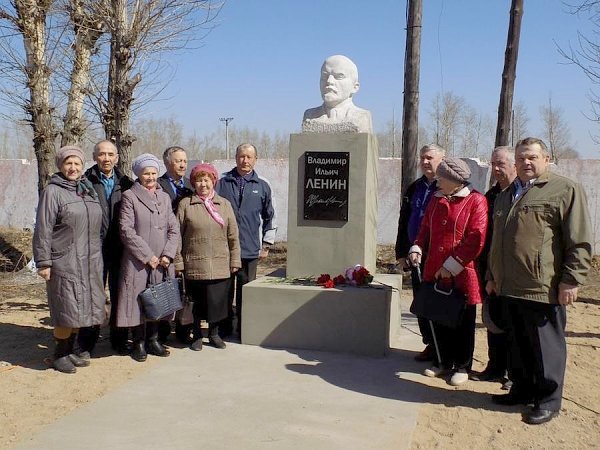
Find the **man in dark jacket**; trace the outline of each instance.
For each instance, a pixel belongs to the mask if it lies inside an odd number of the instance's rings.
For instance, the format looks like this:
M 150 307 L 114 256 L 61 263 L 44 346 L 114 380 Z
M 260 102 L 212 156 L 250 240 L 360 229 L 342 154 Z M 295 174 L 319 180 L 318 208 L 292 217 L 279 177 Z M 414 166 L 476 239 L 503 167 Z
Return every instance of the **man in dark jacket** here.
M 237 332 L 241 333 L 242 311 L 242 286 L 250 281 L 256 279 L 256 272 L 259 259 L 266 258 L 269 252 L 270 246 L 274 243 L 276 231 L 275 212 L 270 183 L 258 175 L 254 169 L 257 159 L 257 151 L 253 144 L 243 143 L 236 148 L 236 167 L 230 171 L 223 174 L 217 185 L 217 193 L 231 202 L 238 223 L 242 263 L 242 268 L 232 276 L 236 294 Z M 233 289 L 229 299 L 229 317 L 223 325 L 225 335 L 230 334 L 232 330 L 233 316 Z
M 526 138 L 517 143 L 515 153 L 517 177 L 511 185 L 497 196 L 494 206 L 494 230 L 489 256 L 486 291 L 491 295 L 495 293 L 503 303 L 510 349 L 510 366 L 513 385 L 508 394 L 491 396 L 495 403 L 505 405 L 533 404 L 533 408 L 523 411 L 523 421 L 529 424 L 540 424 L 550 421 L 560 413 L 567 354 L 565 334 L 566 306 L 577 300 L 579 286 L 583 284 L 591 267 L 592 231 L 585 193 L 578 183 L 549 171 L 550 155 L 544 142 L 536 138 Z
M 512 384 L 507 375 L 508 365 L 508 347 L 507 334 L 503 331 L 501 303 L 495 296 L 489 296 L 484 291 L 483 302 L 483 321 L 487 328 L 488 360 L 486 368 L 480 373 L 471 374 L 471 378 L 477 381 L 501 381 L 504 389 L 509 390 Z M 490 163 L 492 170 L 492 174 L 497 183 L 485 193 L 488 204 L 488 226 L 484 248 L 478 259 L 478 270 L 481 280 L 485 280 L 485 274 L 487 270 L 487 260 L 491 243 L 493 230 L 493 220 L 494 204 L 496 196 L 513 182 L 516 176 L 516 171 L 513 147 L 501 146 L 493 150 Z
M 179 202 L 182 198 L 193 194 L 194 189 L 189 180 L 185 175 L 187 170 L 188 162 L 186 151 L 182 147 L 176 146 L 172 146 L 163 151 L 163 161 L 167 170 L 158 180 L 161 187 L 171 198 L 173 210 L 176 213 Z M 183 325 L 177 316 L 175 323 L 175 333 L 178 340 L 185 344 L 190 344 L 192 339 L 192 324 Z M 159 340 L 162 344 L 166 342 L 171 332 L 171 325 L 169 320 L 161 320 L 159 323 Z
M 420 168 L 423 175 L 408 187 L 402 199 L 395 252 L 398 263 L 402 265 L 405 270 L 411 269 L 413 294 L 420 284 L 419 275 L 420 267 L 410 267 L 407 261 L 408 252 L 418 233 L 419 227 L 427 206 L 437 188 L 437 184 L 435 180 L 435 174 L 437 167 L 444 157 L 446 150 L 435 144 L 428 144 L 420 149 Z M 418 322 L 423 342 L 427 347 L 414 357 L 418 361 L 429 361 L 434 359 L 435 351 L 429 321 L 418 317 Z M 425 255 L 423 255 L 421 267 L 424 263 Z
M 118 296 L 118 281 L 122 251 L 122 245 L 120 241 L 118 225 L 119 210 L 122 193 L 131 187 L 133 181 L 128 177 L 122 174 L 116 166 L 119 158 L 116 146 L 109 140 L 103 140 L 94 145 L 93 158 L 96 163 L 86 171 L 85 175 L 94 187 L 103 213 L 101 233 L 104 268 L 104 284 L 108 283 L 111 307 L 110 322 L 110 340 L 112 348 L 122 354 L 127 353 L 127 329 L 116 327 L 116 316 Z M 89 357 L 98 339 L 100 326 L 79 329 L 78 340 L 80 356 Z
M 163 154 L 163 161 L 167 170 L 158 180 L 159 183 L 163 190 L 170 196 L 174 211 L 176 211 L 178 203 L 181 198 L 192 194 L 194 189 L 189 180 L 185 175 L 187 170 L 188 162 L 186 152 L 183 148 L 177 146 L 173 146 L 166 149 Z

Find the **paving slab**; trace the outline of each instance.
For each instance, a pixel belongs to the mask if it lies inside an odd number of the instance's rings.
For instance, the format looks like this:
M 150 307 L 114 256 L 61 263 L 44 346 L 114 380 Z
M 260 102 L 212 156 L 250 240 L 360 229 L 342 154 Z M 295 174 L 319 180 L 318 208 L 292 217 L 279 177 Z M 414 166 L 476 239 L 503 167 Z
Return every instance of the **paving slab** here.
M 207 346 L 199 353 L 184 348 L 161 360 L 147 371 L 99 399 L 54 422 L 15 448 L 22 449 L 193 449 L 198 448 L 223 449 L 409 449 L 419 407 L 426 395 L 427 387 L 417 383 L 422 366 L 414 362 L 413 356 L 422 346 L 414 317 L 405 313 L 402 318 L 403 327 L 389 355 L 381 358 L 313 351 L 273 349 L 230 343 L 224 351 Z

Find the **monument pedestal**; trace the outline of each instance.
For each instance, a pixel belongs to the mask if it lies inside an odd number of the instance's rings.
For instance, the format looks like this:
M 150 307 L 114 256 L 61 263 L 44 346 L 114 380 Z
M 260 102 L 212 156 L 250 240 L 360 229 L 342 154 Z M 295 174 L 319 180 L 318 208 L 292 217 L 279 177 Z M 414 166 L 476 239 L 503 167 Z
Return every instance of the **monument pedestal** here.
M 381 357 L 388 353 L 391 341 L 399 333 L 401 312 L 400 307 L 401 275 L 376 274 L 371 287 L 358 287 L 344 286 L 328 289 L 318 286 L 305 286 L 286 281 L 281 277 L 267 276 L 248 283 L 243 288 L 243 320 L 241 342 L 245 344 L 279 348 L 289 348 L 350 353 Z
M 377 145 L 375 136 L 367 133 L 304 133 L 290 135 L 287 261 L 286 273 L 288 277 L 318 276 L 322 273 L 336 274 L 359 263 L 371 272 L 375 273 L 377 236 Z M 338 207 L 337 199 L 332 200 L 336 191 L 326 187 L 335 187 L 336 181 L 340 182 L 347 181 L 343 194 L 347 196 L 347 218 L 338 220 L 307 220 L 307 209 L 311 196 L 306 193 L 311 188 L 324 188 L 311 190 L 312 195 L 316 195 L 323 201 L 331 200 L 327 207 L 333 209 Z M 305 177 L 305 169 L 311 166 L 307 154 L 321 154 L 316 160 L 316 174 L 313 179 Z M 325 162 L 342 160 L 338 166 Z M 347 154 L 347 159 L 340 158 L 340 154 Z M 319 161 L 325 161 L 319 170 Z M 343 178 L 342 171 L 347 178 Z

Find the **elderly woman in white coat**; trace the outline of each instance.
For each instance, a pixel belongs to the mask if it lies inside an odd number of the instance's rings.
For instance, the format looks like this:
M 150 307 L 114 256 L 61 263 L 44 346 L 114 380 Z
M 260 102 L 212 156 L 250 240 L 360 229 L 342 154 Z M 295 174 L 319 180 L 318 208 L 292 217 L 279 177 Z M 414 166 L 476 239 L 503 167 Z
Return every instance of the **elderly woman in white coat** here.
M 46 280 L 48 302 L 56 346 L 54 355 L 53 366 L 56 370 L 65 373 L 76 373 L 76 367 L 89 366 L 89 357 L 83 358 L 73 352 L 73 346 L 78 329 L 102 324 L 106 316 L 104 307 L 106 300 L 102 275 L 103 269 L 100 235 L 102 220 L 102 211 L 93 187 L 83 174 L 84 155 L 80 147 L 66 146 L 57 151 L 55 161 L 59 171 L 53 175 L 40 197 L 33 240 L 33 253 L 39 275 Z
M 117 327 L 132 327 L 133 347 L 131 355 L 134 360 L 141 362 L 146 360 L 148 353 L 159 356 L 169 356 L 169 351 L 158 340 L 158 321 L 150 321 L 145 319 L 138 296 L 146 287 L 150 277 L 150 284 L 162 281 L 164 271 L 168 271 L 170 277 L 174 277 L 174 268 L 171 263 L 176 253 L 180 240 L 179 225 L 172 210 L 170 196 L 162 190 L 158 182 L 159 160 L 153 155 L 145 153 L 134 159 L 132 168 L 134 173 L 138 178 L 130 190 L 123 192 L 119 225 L 120 235 L 124 248 L 121 267 L 121 277 L 119 285 L 119 298 L 117 314 Z

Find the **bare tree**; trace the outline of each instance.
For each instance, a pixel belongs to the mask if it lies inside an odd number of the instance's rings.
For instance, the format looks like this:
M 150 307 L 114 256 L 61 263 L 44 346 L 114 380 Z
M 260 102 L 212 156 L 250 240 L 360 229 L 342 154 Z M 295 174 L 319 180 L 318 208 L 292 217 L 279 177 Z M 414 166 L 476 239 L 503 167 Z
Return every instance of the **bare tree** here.
M 131 161 L 130 148 L 134 139 L 129 130 L 129 122 L 134 102 L 139 107 L 158 93 L 167 80 L 164 76 L 165 61 L 161 58 L 164 53 L 183 49 L 201 38 L 199 30 L 209 31 L 208 25 L 220 10 L 221 4 L 213 0 L 13 0 L 6 6 L 0 6 L 0 76 L 9 81 L 0 87 L 7 103 L 24 111 L 33 130 L 34 150 L 38 161 L 39 189 L 43 189 L 49 178 L 57 135 L 62 133 L 62 144 L 79 143 L 85 137 L 90 119 L 89 112 L 95 112 L 103 125 L 105 136 L 115 140 L 121 151 L 120 165 L 128 169 Z M 144 90 L 144 95 L 134 97 L 134 91 L 143 78 L 147 81 L 145 86 L 157 88 Z M 63 125 L 61 133 L 58 124 L 61 114 Z M 23 94 L 23 86 L 27 87 L 27 94 Z M 110 50 L 103 49 L 110 43 Z
M 97 43 L 104 30 L 104 18 L 97 11 L 99 3 L 87 0 L 70 0 L 66 6 L 70 19 L 70 25 L 73 29 L 74 39 L 71 46 L 73 50 L 73 60 L 68 85 L 67 104 L 63 124 L 61 146 L 79 143 L 84 135 L 87 127 L 84 117 L 85 100 L 89 91 L 89 83 L 91 67 L 91 58 L 96 49 Z
M 136 134 L 136 139 L 131 148 L 131 156 L 134 157 L 142 153 L 148 152 L 157 155 L 161 155 L 167 147 L 177 145 L 187 149 L 184 145 L 183 125 L 177 121 L 173 116 L 169 118 L 153 119 L 144 119 L 132 122 L 131 127 L 132 133 Z
M 479 148 L 481 143 L 482 135 L 483 118 L 481 114 L 477 112 L 474 108 L 469 105 L 465 105 L 460 115 L 460 130 L 459 130 L 461 141 L 460 147 L 461 149 L 461 156 L 466 157 L 477 157 L 479 153 Z
M 569 128 L 563 117 L 563 112 L 562 108 L 554 106 L 550 95 L 548 105 L 543 106 L 539 109 L 542 116 L 543 128 L 542 135 L 548 146 L 553 161 L 557 162 L 560 159 L 578 157 L 577 152 L 571 148 L 569 144 L 570 132 Z
M 401 157 L 402 131 L 401 124 L 393 120 L 391 120 L 386 123 L 383 131 L 376 133 L 379 149 L 379 155 L 385 157 Z
M 502 76 L 502 81 L 499 105 L 498 110 L 498 117 L 495 142 L 495 147 L 508 145 L 512 106 L 518 56 L 520 33 L 521 24 L 523 13 L 523 0 L 512 0 L 511 4 L 507 43 L 505 53 L 505 61 Z
M 3 22 L 2 33 L 2 44 L 1 50 L 4 57 L 2 61 L 2 74 L 11 77 L 12 85 L 18 85 L 20 81 L 22 86 L 27 86 L 28 95 L 16 94 L 12 99 L 13 104 L 24 112 L 33 131 L 33 146 L 38 165 L 38 191 L 42 190 L 50 179 L 54 148 L 54 141 L 57 135 L 57 131 L 52 115 L 54 108 L 51 102 L 50 83 L 51 70 L 48 64 L 47 47 L 49 39 L 47 31 L 47 19 L 53 6 L 53 0 L 13 0 L 9 3 L 12 9 L 0 6 L 0 18 Z M 22 38 L 24 49 L 23 55 L 12 46 L 14 39 L 10 39 L 11 33 Z
M 131 146 L 136 138 L 130 133 L 129 125 L 134 104 L 140 106 L 155 96 L 164 86 L 165 63 L 161 58 L 165 52 L 175 52 L 183 50 L 192 42 L 201 39 L 210 29 L 210 24 L 216 17 L 222 5 L 212 0 L 102 0 L 99 15 L 107 18 L 106 25 L 111 37 L 108 64 L 108 84 L 106 89 L 96 89 L 94 103 L 101 116 L 106 137 L 114 140 L 120 152 L 119 166 L 128 173 L 131 163 Z M 144 80 L 145 84 L 144 93 L 136 97 L 134 93 Z M 198 31 L 205 31 L 200 37 Z
M 593 84 L 600 85 L 600 45 L 597 38 L 600 31 L 600 1 L 596 0 L 585 0 L 575 4 L 567 4 L 573 14 L 578 14 L 585 13 L 595 29 L 591 37 L 579 32 L 576 45 L 569 44 L 568 48 L 564 48 L 558 47 L 559 53 L 570 62 L 578 66 Z M 588 96 L 591 106 L 591 114 L 586 118 L 600 124 L 600 95 L 597 91 L 591 90 Z M 600 135 L 596 135 L 592 137 L 595 143 L 600 143 Z
M 431 125 L 431 132 L 435 142 L 445 148 L 451 156 L 455 154 L 457 137 L 461 120 L 461 114 L 465 106 L 465 101 L 463 97 L 458 96 L 451 92 L 447 92 L 443 94 L 438 93 L 432 102 L 432 108 L 430 112 Z
M 524 138 L 528 135 L 527 127 L 529 122 L 529 119 L 526 106 L 523 102 L 519 101 L 515 105 L 513 110 L 512 119 L 511 145 L 515 145 L 518 141 Z

